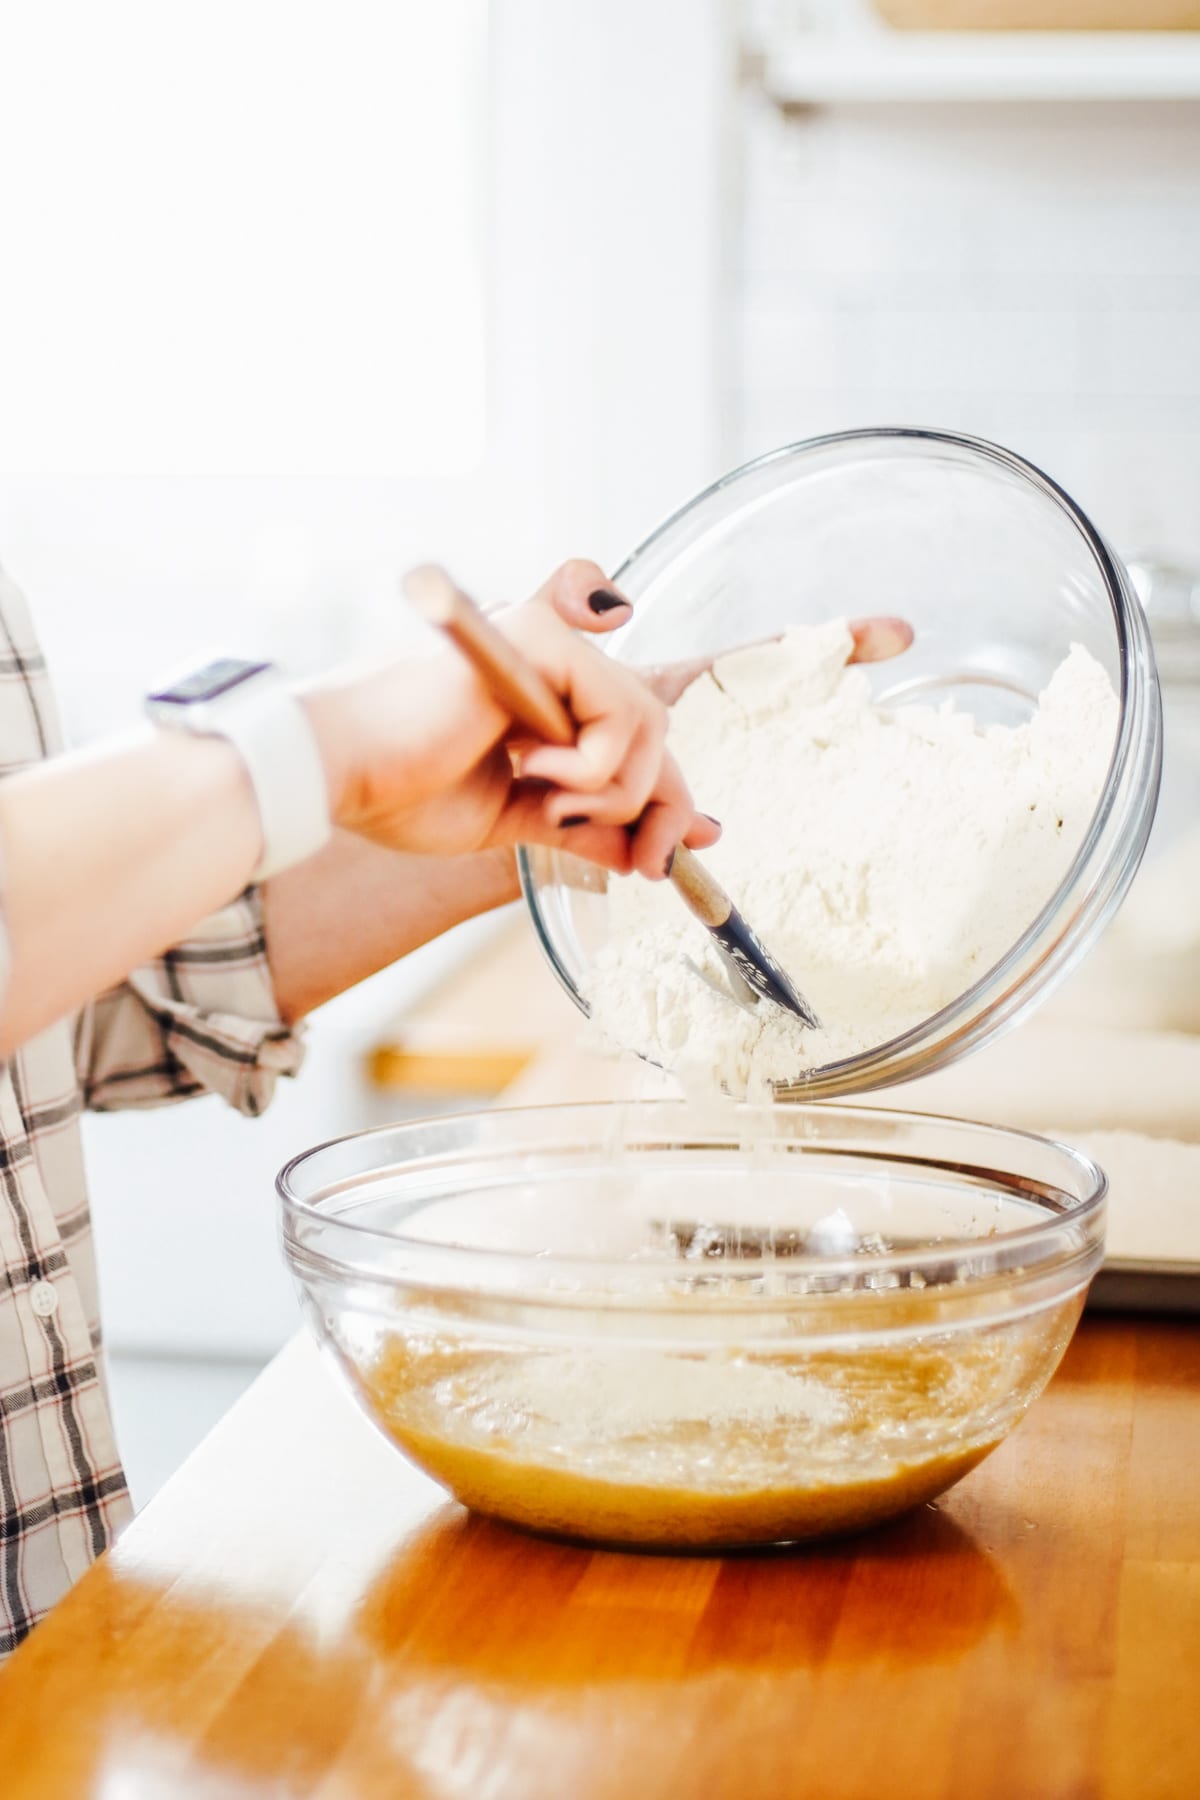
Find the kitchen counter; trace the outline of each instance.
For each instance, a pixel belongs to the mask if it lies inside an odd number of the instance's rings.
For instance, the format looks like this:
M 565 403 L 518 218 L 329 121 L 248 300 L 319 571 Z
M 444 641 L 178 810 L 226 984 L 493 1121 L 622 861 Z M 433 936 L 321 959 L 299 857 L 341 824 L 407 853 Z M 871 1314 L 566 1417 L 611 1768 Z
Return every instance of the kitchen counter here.
M 0 1790 L 7 1800 L 388 1800 L 411 1795 L 440 1800 L 756 1800 L 1091 1795 L 1142 1800 L 1200 1792 L 1200 1735 L 1193 1724 L 1200 1681 L 1200 1329 L 1187 1321 L 1087 1317 L 1048 1391 L 1000 1450 L 941 1500 L 871 1534 L 797 1551 L 691 1558 L 605 1553 L 539 1540 L 468 1515 L 372 1430 L 306 1339 L 288 1346 L 189 1461 L 0 1673 Z M 500 1013 L 536 1027 L 506 1102 L 662 1090 L 656 1072 L 588 1057 L 551 994 L 530 998 L 539 970 L 516 960 L 496 998 Z M 442 1054 L 441 1008 L 417 1020 L 427 1051 Z
M 0 1790 L 10 1800 L 240 1800 L 388 1800 L 410 1795 L 473 1800 L 785 1799 L 816 1796 L 1127 1796 L 1141 1800 L 1200 1792 L 1200 1333 L 1184 1323 L 1086 1320 L 1051 1388 L 1008 1442 L 946 1497 L 885 1529 L 824 1547 L 720 1559 L 602 1553 L 538 1540 L 464 1513 L 373 1432 L 306 1341 L 295 1341 L 0 1675 Z

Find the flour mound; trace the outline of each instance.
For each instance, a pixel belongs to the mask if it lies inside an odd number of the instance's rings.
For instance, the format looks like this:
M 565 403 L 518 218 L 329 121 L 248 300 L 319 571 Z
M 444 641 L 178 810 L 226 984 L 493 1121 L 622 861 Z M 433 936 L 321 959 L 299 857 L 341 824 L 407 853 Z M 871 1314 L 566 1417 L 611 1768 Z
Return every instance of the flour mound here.
M 1043 690 L 1036 713 L 1020 727 L 985 726 L 951 704 L 884 709 L 873 704 L 866 675 L 846 663 L 853 644 L 845 624 L 831 623 L 723 657 L 685 692 L 673 710 L 669 743 L 701 805 L 724 822 L 724 837 L 703 857 L 814 1006 L 824 1025 L 813 1032 L 768 1003 L 746 1012 L 702 981 L 688 961 L 722 984 L 722 966 L 710 939 L 668 884 L 613 878 L 609 890 L 611 935 L 585 987 L 594 1022 L 608 1039 L 694 1081 L 745 1095 L 882 1044 L 919 1024 L 966 991 L 1003 957 L 1052 897 L 1082 843 L 1104 785 L 1117 730 L 1118 702 L 1104 669 L 1076 645 Z

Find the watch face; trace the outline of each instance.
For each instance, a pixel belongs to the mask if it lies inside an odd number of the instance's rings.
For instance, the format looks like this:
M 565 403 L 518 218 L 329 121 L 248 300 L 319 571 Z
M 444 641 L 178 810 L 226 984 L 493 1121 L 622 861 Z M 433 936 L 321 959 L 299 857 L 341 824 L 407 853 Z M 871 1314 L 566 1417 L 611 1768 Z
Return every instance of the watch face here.
M 263 662 L 249 662 L 232 658 L 221 658 L 208 664 L 165 689 L 148 697 L 153 702 L 183 706 L 210 701 L 228 692 L 267 669 L 271 665 Z

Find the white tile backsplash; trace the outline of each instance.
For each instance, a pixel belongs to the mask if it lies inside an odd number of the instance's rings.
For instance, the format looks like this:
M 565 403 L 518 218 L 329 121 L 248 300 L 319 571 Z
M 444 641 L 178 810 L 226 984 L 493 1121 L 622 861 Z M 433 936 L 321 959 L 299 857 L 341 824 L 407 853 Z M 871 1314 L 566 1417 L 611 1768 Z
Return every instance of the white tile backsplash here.
M 789 381 L 810 394 L 841 393 L 855 385 L 853 320 L 845 309 L 818 306 L 801 300 L 791 304 L 785 302 L 743 315 L 740 351 L 741 382 L 751 393 L 768 393 L 778 385 L 781 371 L 786 371 Z
M 1142 399 L 1184 399 L 1197 403 L 1192 410 L 1200 420 L 1200 305 L 1189 307 L 1112 308 L 1095 314 L 1085 322 L 1094 336 L 1094 356 L 1090 358 L 1085 382 L 1092 393 Z
M 813 433 L 875 423 L 942 425 L 995 438 L 1039 463 L 1073 492 L 1117 545 L 1152 545 L 1200 558 L 1200 104 L 831 107 L 783 114 L 753 95 L 743 108 L 743 194 L 736 254 L 734 351 L 727 404 L 740 457 Z
M 858 365 L 856 385 L 872 392 L 888 387 L 899 374 L 906 389 L 933 394 L 986 394 L 997 393 L 1061 396 L 1074 394 L 1081 379 L 1079 319 L 1075 312 L 1037 308 L 999 308 L 980 304 L 909 308 L 902 305 L 858 310 L 869 352 Z

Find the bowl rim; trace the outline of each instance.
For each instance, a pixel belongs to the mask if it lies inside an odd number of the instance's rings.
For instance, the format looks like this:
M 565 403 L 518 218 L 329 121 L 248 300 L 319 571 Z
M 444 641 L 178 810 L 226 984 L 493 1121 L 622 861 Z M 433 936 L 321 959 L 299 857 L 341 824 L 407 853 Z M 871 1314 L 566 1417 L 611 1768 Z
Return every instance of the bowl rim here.
M 687 516 L 757 471 L 832 447 L 902 440 L 963 450 L 1015 475 L 1057 507 L 1077 529 L 1096 562 L 1110 604 L 1119 671 L 1117 728 L 1103 789 L 1071 864 L 1039 912 L 998 960 L 959 995 L 903 1033 L 848 1057 L 819 1065 L 777 1085 L 780 1096 L 833 1095 L 871 1090 L 943 1065 L 1014 1022 L 1024 981 L 1057 956 L 1063 939 L 1078 927 L 1085 907 L 1021 975 L 1022 966 L 1051 929 L 1066 894 L 1074 890 L 1110 826 L 1127 775 L 1138 748 L 1138 720 L 1131 702 L 1131 675 L 1139 648 L 1130 629 L 1138 604 L 1117 559 L 1087 514 L 1061 485 L 1037 465 L 1008 448 L 972 434 L 922 426 L 884 425 L 847 429 L 793 441 L 744 462 L 712 482 L 674 510 L 623 561 L 612 578 L 617 585 Z M 530 848 L 517 845 L 519 881 L 537 939 L 558 980 L 585 1016 L 592 1009 L 559 955 L 543 914 Z M 1155 813 L 1152 805 L 1140 834 L 1140 844 L 1110 905 L 1112 911 L 1133 878 Z M 1161 773 L 1161 727 L 1159 723 L 1150 786 L 1156 799 Z M 922 1063 L 922 1055 L 930 1041 L 941 1046 L 933 1062 Z M 1147 633 L 1151 686 L 1158 689 Z M 620 647 L 608 640 L 601 645 L 610 654 Z
M 787 1272 L 866 1276 L 913 1267 L 948 1266 L 1001 1249 L 1006 1259 L 1041 1248 L 1066 1226 L 1092 1232 L 1102 1229 L 1109 1185 L 1105 1172 L 1087 1153 L 1066 1141 L 1022 1129 L 911 1109 L 816 1102 L 728 1103 L 705 1113 L 712 1139 L 739 1143 L 734 1121 L 749 1116 L 779 1124 L 784 1117 L 800 1122 L 813 1116 L 846 1121 L 846 1126 L 895 1123 L 938 1128 L 995 1143 L 1035 1145 L 1066 1159 L 1082 1179 L 1084 1197 L 1015 1230 L 998 1230 L 984 1237 L 939 1238 L 922 1245 L 834 1256 L 807 1252 L 787 1257 Z M 685 1099 L 655 1099 L 571 1101 L 531 1106 L 477 1108 L 420 1117 L 340 1135 L 311 1146 L 291 1157 L 277 1173 L 275 1186 L 283 1217 L 285 1249 L 291 1251 L 286 1226 L 297 1219 L 351 1233 L 350 1241 L 412 1251 L 416 1256 L 479 1260 L 488 1267 L 516 1269 L 536 1262 L 543 1276 L 556 1269 L 630 1272 L 633 1267 L 662 1269 L 664 1265 L 558 1252 L 548 1256 L 496 1246 L 461 1245 L 384 1229 L 325 1211 L 322 1200 L 384 1173 L 389 1164 L 322 1191 L 321 1198 L 309 1199 L 295 1191 L 294 1176 L 306 1163 L 339 1146 L 425 1132 L 467 1120 L 545 1120 L 621 1114 L 633 1119 L 672 1116 L 701 1129 L 698 1108 Z M 874 1151 L 878 1161 L 982 1177 L 1004 1175 L 1003 1161 L 976 1165 L 968 1160 L 919 1158 Z M 735 1271 L 740 1278 L 781 1267 L 777 1258 L 738 1258 Z M 828 1146 L 796 1137 L 789 1147 L 800 1154 L 819 1153 Z M 993 1269 L 963 1284 L 977 1293 L 997 1272 Z M 1045 1198 L 1044 1184 L 1030 1183 L 1025 1198 Z M 842 1152 L 855 1158 L 872 1154 L 868 1137 L 861 1148 Z M 1046 1262 L 1037 1259 L 1026 1275 L 1045 1273 Z M 1005 1279 L 1013 1280 L 1023 1271 L 1017 1262 Z M 366 1271 L 354 1270 L 355 1279 L 370 1279 Z

